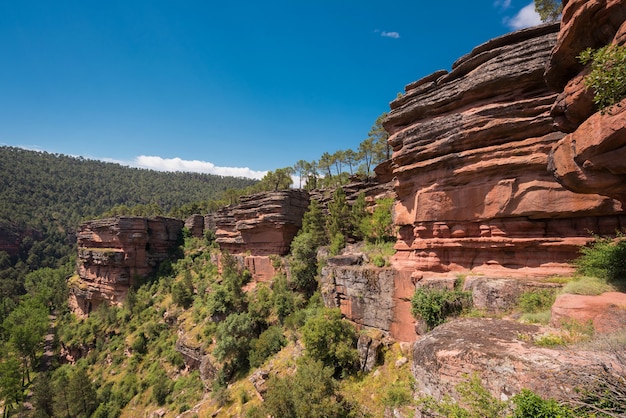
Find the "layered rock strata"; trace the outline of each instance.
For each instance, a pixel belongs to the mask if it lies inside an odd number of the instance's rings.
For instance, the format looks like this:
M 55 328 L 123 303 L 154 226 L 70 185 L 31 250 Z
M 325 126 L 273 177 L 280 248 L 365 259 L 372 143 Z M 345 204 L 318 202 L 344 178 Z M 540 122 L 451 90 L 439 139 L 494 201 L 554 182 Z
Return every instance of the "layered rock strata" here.
M 265 256 L 273 254 L 284 255 L 288 253 L 291 242 L 302 225 L 302 218 L 309 205 L 309 196 L 307 192 L 302 190 L 287 190 L 242 197 L 238 205 L 225 207 L 213 217 L 216 229 L 216 241 L 222 249 L 234 254 L 239 254 L 248 252 L 252 255 Z
M 393 146 L 392 167 L 397 197 L 393 222 L 400 228 L 393 265 L 409 280 L 415 281 L 440 273 L 468 271 L 503 277 L 526 276 L 544 276 L 571 272 L 570 261 L 578 256 L 578 248 L 589 240 L 590 233 L 609 234 L 626 225 L 621 203 L 605 196 L 574 193 L 558 183 L 547 169 L 550 150 L 564 135 L 553 126 L 550 110 L 557 97 L 547 86 L 543 78 L 545 66 L 557 37 L 558 25 L 544 25 L 508 34 L 481 45 L 455 63 L 451 72 L 441 71 L 407 86 L 405 94 L 391 103 L 391 111 L 384 124 L 390 134 L 389 143 Z
M 124 300 L 129 289 L 135 281 L 144 278 L 153 272 L 161 262 L 169 258 L 173 249 L 179 244 L 183 222 L 177 219 L 161 217 L 152 218 L 130 217 L 117 217 L 86 222 L 81 225 L 77 234 L 78 254 L 76 279 L 72 284 L 70 301 L 75 312 L 79 315 L 84 316 L 104 302 L 120 305 Z
M 626 202 L 626 100 L 604 112 L 599 112 L 593 102 L 594 91 L 587 88 L 584 81 L 590 70 L 582 65 L 577 58 L 582 51 L 588 48 L 597 49 L 609 44 L 622 45 L 626 42 L 626 5 L 623 1 L 600 0 L 589 1 L 571 0 L 565 4 L 561 29 L 546 70 L 546 80 L 559 95 L 552 109 L 552 115 L 559 129 L 568 134 L 553 147 L 550 157 L 550 169 L 557 180 L 565 187 L 578 193 L 592 194 L 597 193 Z

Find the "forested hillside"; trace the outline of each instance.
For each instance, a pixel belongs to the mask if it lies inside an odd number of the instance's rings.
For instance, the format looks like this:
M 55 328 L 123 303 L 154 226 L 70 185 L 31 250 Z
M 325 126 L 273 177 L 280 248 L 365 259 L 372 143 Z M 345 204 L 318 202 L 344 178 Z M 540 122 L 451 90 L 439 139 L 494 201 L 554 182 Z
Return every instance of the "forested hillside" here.
M 115 208 L 125 207 L 134 209 L 137 215 L 147 215 L 168 214 L 181 217 L 195 210 L 208 210 L 209 203 L 220 199 L 226 190 L 245 188 L 255 183 L 255 180 L 194 173 L 164 172 L 126 167 L 118 164 L 10 147 L 0 147 L 0 233 L 6 242 L 16 241 L 17 247 L 0 252 L 0 296 L 16 295 L 23 291 L 21 277 L 29 271 L 44 267 L 57 267 L 66 263 L 73 245 L 76 227 L 82 220 L 102 216 Z

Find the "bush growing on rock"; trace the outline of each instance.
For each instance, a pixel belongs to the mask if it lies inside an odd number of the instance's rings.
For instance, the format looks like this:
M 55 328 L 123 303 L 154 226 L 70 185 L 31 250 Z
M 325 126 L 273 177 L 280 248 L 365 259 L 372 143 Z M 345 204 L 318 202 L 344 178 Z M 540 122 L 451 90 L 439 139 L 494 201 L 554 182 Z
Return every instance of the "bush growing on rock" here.
M 581 248 L 582 256 L 575 261 L 578 274 L 585 276 L 591 276 L 600 278 L 613 283 L 622 285 L 626 284 L 626 240 L 621 233 L 616 239 L 596 237 L 595 241 L 590 246 Z
M 472 303 L 472 297 L 471 292 L 460 291 L 460 290 L 418 288 L 411 299 L 412 313 L 417 319 L 421 319 L 425 322 L 429 329 L 431 329 L 443 323 L 449 316 L 458 315 L 465 309 L 470 307 Z
M 579 60 L 584 64 L 590 63 L 591 69 L 590 73 L 585 78 L 585 85 L 594 91 L 594 102 L 598 107 L 602 113 L 609 112 L 611 107 L 619 103 L 622 99 L 626 97 L 626 46 L 608 45 L 597 50 L 587 49 L 579 55 Z

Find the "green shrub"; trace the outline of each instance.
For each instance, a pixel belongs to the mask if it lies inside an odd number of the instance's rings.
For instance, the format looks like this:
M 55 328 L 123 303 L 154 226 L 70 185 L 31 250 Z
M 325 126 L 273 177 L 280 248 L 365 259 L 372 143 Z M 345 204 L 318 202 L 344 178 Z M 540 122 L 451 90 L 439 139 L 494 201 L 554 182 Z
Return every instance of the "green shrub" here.
M 362 219 L 359 225 L 360 233 L 370 242 L 384 242 L 395 241 L 395 233 L 392 215 L 392 211 L 394 202 L 394 198 L 384 198 L 376 200 L 376 205 L 372 214 L 369 216 Z
M 603 113 L 608 110 L 614 105 L 619 103 L 626 95 L 626 46 L 607 45 L 595 51 L 589 48 L 582 52 L 579 56 L 580 62 L 584 64 L 591 63 L 591 71 L 585 78 L 585 82 L 586 86 L 594 91 L 594 101 L 601 111 Z
M 332 257 L 333 256 L 340 254 L 341 252 L 345 247 L 345 238 L 343 234 L 339 232 L 332 236 L 329 247 L 329 253 Z
M 610 282 L 626 282 L 626 241 L 620 233 L 616 239 L 597 237 L 594 242 L 590 245 L 581 249 L 582 255 L 575 262 L 578 274 L 585 276 L 591 276 L 600 278 Z
M 264 416 L 283 417 L 326 417 L 331 418 L 348 417 L 349 409 L 338 395 L 337 383 L 333 378 L 333 368 L 324 366 L 322 362 L 313 360 L 305 357 L 298 364 L 296 374 L 292 376 L 270 378 L 263 406 Z
M 152 388 L 152 398 L 160 407 L 166 403 L 167 398 L 171 392 L 172 387 L 169 380 L 164 374 L 161 378 L 156 380 Z
M 283 334 L 282 328 L 275 326 L 271 326 L 259 335 L 258 339 L 253 339 L 250 344 L 249 362 L 251 367 L 255 368 L 260 366 L 265 360 L 282 349 L 286 344 L 286 340 Z
M 471 307 L 472 301 L 472 293 L 458 290 L 417 288 L 411 300 L 412 313 L 417 319 L 421 318 L 425 323 L 431 329 L 443 323 L 447 317 L 460 314 L 465 309 Z
M 383 255 L 377 255 L 372 258 L 372 264 L 373 264 L 377 267 L 381 268 L 385 266 L 386 265 L 386 261 Z
M 545 325 L 549 323 L 551 318 L 551 310 L 548 309 L 544 311 L 531 313 L 526 313 L 521 316 L 521 322 L 530 323 L 536 323 Z
M 320 310 L 317 314 L 309 319 L 302 328 L 302 339 L 306 348 L 306 354 L 312 358 L 323 362 L 325 366 L 335 368 L 336 371 L 346 372 L 354 369 L 358 361 L 358 354 L 356 348 L 356 331 L 352 324 L 342 319 L 341 313 L 339 309 L 331 309 L 325 308 Z
M 290 265 L 292 280 L 297 290 L 310 294 L 314 292 L 317 287 L 317 282 L 316 278 L 317 272 L 317 245 L 316 238 L 310 233 L 300 233 L 294 239 L 291 244 L 291 250 Z
M 604 280 L 596 277 L 578 276 L 569 282 L 562 288 L 561 292 L 569 294 L 586 295 L 592 296 L 599 295 L 606 292 L 614 290 L 615 289 Z
M 574 417 L 573 412 L 565 406 L 561 405 L 553 399 L 543 399 L 533 392 L 527 389 L 523 389 L 521 392 L 513 397 L 512 401 L 515 407 L 512 418 L 565 418 Z
M 483 386 L 479 375 L 474 373 L 456 387 L 463 403 L 467 405 L 468 410 L 472 412 L 472 416 L 481 417 L 500 417 L 506 409 L 506 403 L 497 399 Z
M 553 304 L 557 295 L 553 289 L 538 289 L 531 291 L 522 293 L 519 298 L 518 302 L 521 310 L 524 313 L 538 313 L 550 308 Z
M 413 398 L 412 391 L 411 387 L 406 385 L 406 383 L 402 382 L 392 382 L 387 388 L 384 394 L 382 400 L 384 405 L 388 407 L 396 408 L 408 405 L 412 402 Z

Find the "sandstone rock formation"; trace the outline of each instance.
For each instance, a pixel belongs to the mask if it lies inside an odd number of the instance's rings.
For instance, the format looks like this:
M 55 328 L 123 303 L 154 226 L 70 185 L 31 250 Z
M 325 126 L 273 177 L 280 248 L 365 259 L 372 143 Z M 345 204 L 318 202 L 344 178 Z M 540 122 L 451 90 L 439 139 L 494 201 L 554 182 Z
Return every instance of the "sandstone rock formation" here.
M 595 332 L 602 334 L 608 334 L 623 330 L 626 326 L 626 294 L 618 292 L 609 292 L 596 296 L 565 294 L 559 295 L 552 307 L 551 312 L 551 325 L 558 326 L 566 325 L 573 321 L 581 325 L 591 323 Z
M 393 172 L 397 197 L 394 220 L 399 229 L 394 267 L 404 274 L 404 280 L 417 280 L 440 273 L 471 271 L 498 277 L 544 276 L 571 272 L 570 261 L 578 256 L 578 248 L 589 240 L 589 232 L 609 234 L 626 225 L 621 202 L 595 194 L 578 194 L 566 189 L 556 181 L 548 170 L 548 155 L 552 146 L 565 135 L 555 130 L 549 111 L 557 97 L 544 83 L 544 69 L 556 40 L 558 25 L 543 25 L 502 36 L 477 47 L 472 52 L 455 63 L 451 72 L 441 71 L 407 86 L 405 94 L 391 103 L 391 111 L 384 124 L 393 147 Z
M 302 224 L 302 218 L 309 205 L 309 197 L 307 192 L 302 190 L 285 190 L 242 197 L 239 205 L 222 208 L 215 217 L 217 242 L 222 250 L 226 250 L 233 254 L 238 254 L 248 252 L 253 255 L 268 255 L 272 254 L 283 255 L 288 253 L 291 242 L 297 233 Z
M 136 280 L 146 277 L 163 261 L 170 257 L 172 249 L 179 244 L 183 222 L 177 219 L 161 217 L 152 218 L 130 217 L 118 217 L 85 222 L 79 228 L 77 239 L 78 249 L 77 272 L 78 276 L 71 286 L 70 302 L 75 313 L 79 315 L 86 315 L 104 301 L 112 304 L 121 304 L 130 288 Z
M 533 337 L 539 334 L 541 330 L 537 326 L 520 324 L 512 321 L 479 319 L 464 319 L 453 321 L 440 326 L 414 343 L 412 369 L 419 392 L 441 399 L 446 395 L 456 396 L 455 387 L 475 372 L 480 376 L 482 384 L 498 399 L 505 400 L 518 393 L 522 388 L 529 388 L 541 396 L 562 399 L 573 394 L 575 387 L 584 383 L 578 376 L 601 375 L 608 372 L 618 375 L 625 372 L 624 365 L 610 352 L 540 348 L 532 344 Z
M 621 45 L 626 42 L 626 5 L 623 1 L 605 0 L 570 0 L 564 7 L 562 24 L 557 43 L 551 55 L 545 74 L 548 84 L 556 91 L 560 92 L 551 112 L 558 129 L 569 134 L 553 146 L 550 158 L 550 169 L 557 180 L 565 187 L 578 193 L 601 194 L 626 202 L 626 100 L 604 113 L 598 112 L 593 103 L 593 92 L 584 86 L 584 78 L 590 72 L 578 60 L 578 55 L 587 48 L 599 48 L 609 44 Z

